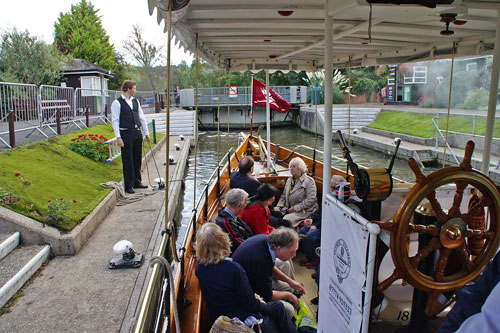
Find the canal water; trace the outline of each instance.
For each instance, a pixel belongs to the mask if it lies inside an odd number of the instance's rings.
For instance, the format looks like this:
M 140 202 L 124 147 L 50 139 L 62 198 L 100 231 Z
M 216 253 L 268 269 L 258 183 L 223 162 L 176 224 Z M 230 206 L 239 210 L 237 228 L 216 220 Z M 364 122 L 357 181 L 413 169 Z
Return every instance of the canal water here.
M 214 169 L 217 163 L 217 131 L 210 131 L 208 132 L 200 132 L 198 143 L 196 200 L 198 200 L 207 181 Z M 291 128 L 277 128 L 272 130 L 271 137 L 272 142 L 289 149 L 293 149 L 300 145 L 314 147 L 316 143 L 317 150 L 323 151 L 323 146 L 324 142 L 322 137 L 317 137 L 313 134 L 303 131 L 296 127 Z M 194 150 L 192 147 L 189 159 L 189 165 L 185 183 L 186 187 L 184 193 L 184 204 L 182 215 L 181 227 L 179 231 L 178 242 L 183 239 L 186 225 L 187 225 L 193 208 L 194 200 L 193 186 L 194 184 Z M 387 168 L 390 162 L 391 156 L 356 146 L 351 147 L 351 155 L 355 163 L 371 168 Z M 240 131 L 231 131 L 228 139 L 228 132 L 221 130 L 219 157 L 221 160 L 228 150 L 230 146 L 236 148 L 240 141 Z M 405 160 L 396 159 L 393 169 L 393 176 L 405 181 L 414 182 L 415 178 L 413 173 Z M 332 158 L 332 165 L 341 169 L 346 169 L 346 163 Z M 340 149 L 336 143 L 333 143 L 332 152 L 334 156 L 342 157 Z M 304 148 L 300 148 L 295 151 L 304 155 L 312 157 L 312 151 Z M 427 168 L 421 171 L 427 174 L 435 170 Z M 317 160 L 323 160 L 322 154 L 317 154 Z M 264 130 L 262 137 L 266 139 Z

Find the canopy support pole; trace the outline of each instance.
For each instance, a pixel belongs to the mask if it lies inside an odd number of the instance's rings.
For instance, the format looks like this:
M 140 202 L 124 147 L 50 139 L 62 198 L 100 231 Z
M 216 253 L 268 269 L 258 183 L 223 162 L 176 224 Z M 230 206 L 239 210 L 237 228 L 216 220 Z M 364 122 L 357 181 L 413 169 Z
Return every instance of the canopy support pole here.
M 330 190 L 331 166 L 332 138 L 332 115 L 333 93 L 333 66 L 332 62 L 333 54 L 333 18 L 329 16 L 327 9 L 328 7 L 328 0 L 325 0 L 325 57 L 324 61 L 325 77 L 324 83 L 325 87 L 324 114 L 324 147 L 323 176 L 323 201 Z
M 267 129 L 266 133 L 267 139 L 266 137 L 267 145 L 267 168 L 270 172 L 271 168 L 271 155 L 270 144 L 271 140 L 270 123 L 270 96 L 269 75 L 269 71 L 270 70 L 266 69 L 266 121 Z
M 488 108 L 483 154 L 481 169 L 481 172 L 488 176 L 489 174 L 489 169 L 491 149 L 497 102 L 498 89 L 500 65 L 500 19 L 498 18 L 500 14 L 500 10 L 497 10 L 497 23 L 493 59 L 492 70 Z

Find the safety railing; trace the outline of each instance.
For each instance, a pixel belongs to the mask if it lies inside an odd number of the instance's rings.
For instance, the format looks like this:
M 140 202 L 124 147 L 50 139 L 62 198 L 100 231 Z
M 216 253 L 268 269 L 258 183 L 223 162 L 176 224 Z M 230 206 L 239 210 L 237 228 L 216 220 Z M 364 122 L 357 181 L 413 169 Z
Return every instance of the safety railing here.
M 134 332 L 156 332 L 160 331 L 163 321 L 168 319 L 170 315 L 170 310 L 169 306 L 170 300 L 169 294 L 171 288 L 177 287 L 172 285 L 174 281 L 170 281 L 165 277 L 160 276 L 161 269 L 159 263 L 154 263 L 152 266 L 151 276 L 147 283 L 146 291 L 139 310 L 136 323 L 134 328 Z M 220 173 L 220 169 L 226 167 L 230 170 L 231 155 L 235 153 L 232 147 L 225 156 L 218 163 L 216 168 L 207 181 L 192 211 L 186 230 L 184 239 L 176 246 L 181 249 L 173 256 L 180 260 L 174 267 L 176 273 L 180 267 L 182 276 L 184 273 L 184 256 L 190 239 L 189 235 L 196 233 L 196 227 L 197 221 L 202 216 L 206 219 L 209 204 L 208 199 L 210 190 L 216 186 L 219 191 Z M 157 254 L 159 256 L 167 257 L 167 250 L 171 243 L 176 241 L 171 237 L 171 232 L 164 232 Z M 160 298 L 164 302 L 157 302 Z M 182 285 L 178 287 L 182 289 Z
M 57 86 L 24 84 L 0 82 L 0 143 L 10 148 L 15 146 L 16 133 L 23 131 L 29 131 L 24 140 L 33 140 L 33 138 L 27 139 L 35 132 L 44 137 L 57 134 L 60 130 L 60 124 L 65 124 L 67 129 L 71 126 L 80 129 L 110 120 L 109 114 L 112 102 L 121 95 L 120 91 L 94 89 L 61 87 Z M 155 112 L 155 98 L 155 93 L 148 91 L 137 91 L 136 96 L 143 107 L 144 112 Z M 9 135 L 10 143 L 5 140 L 1 135 Z

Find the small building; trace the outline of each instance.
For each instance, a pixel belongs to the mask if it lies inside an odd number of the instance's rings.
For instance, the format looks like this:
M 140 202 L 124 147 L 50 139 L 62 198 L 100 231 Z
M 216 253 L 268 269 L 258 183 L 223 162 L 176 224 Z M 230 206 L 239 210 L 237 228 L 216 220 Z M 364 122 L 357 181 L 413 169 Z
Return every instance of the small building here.
M 108 83 L 109 79 L 114 77 L 114 73 L 84 59 L 74 59 L 66 64 L 66 68 L 63 73 L 64 80 L 61 84 L 61 86 L 75 88 L 76 104 L 80 112 L 86 107 L 90 108 L 90 113 L 93 115 L 103 113 L 106 101 L 101 98 L 103 94 L 108 97 Z

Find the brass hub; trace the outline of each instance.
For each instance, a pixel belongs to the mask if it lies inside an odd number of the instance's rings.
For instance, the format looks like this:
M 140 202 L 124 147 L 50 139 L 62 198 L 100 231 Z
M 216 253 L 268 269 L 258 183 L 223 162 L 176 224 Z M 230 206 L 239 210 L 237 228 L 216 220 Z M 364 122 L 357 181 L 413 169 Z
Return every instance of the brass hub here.
M 440 240 L 442 245 L 447 248 L 451 249 L 456 248 L 462 244 L 466 235 L 467 230 L 467 226 L 465 222 L 460 218 L 455 217 L 449 220 L 441 227 L 440 236 Z

